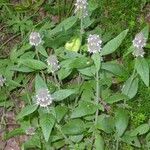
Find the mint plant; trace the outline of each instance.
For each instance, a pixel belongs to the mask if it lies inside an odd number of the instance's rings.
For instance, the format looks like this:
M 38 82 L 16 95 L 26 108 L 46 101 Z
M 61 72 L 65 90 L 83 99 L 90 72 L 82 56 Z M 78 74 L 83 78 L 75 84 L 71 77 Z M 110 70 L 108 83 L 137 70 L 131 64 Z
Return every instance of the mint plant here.
M 116 36 L 109 40 L 105 37 L 105 33 L 101 32 L 98 25 L 96 29 L 92 27 L 92 21 L 91 17 L 93 6 L 85 0 L 76 0 L 73 15 L 65 19 L 60 23 L 51 25 L 46 22 L 29 30 L 25 35 L 29 38 L 24 38 L 23 42 L 12 48 L 8 58 L 4 59 L 0 59 L 0 64 L 1 68 L 0 73 L 0 104 L 7 108 L 16 108 L 16 119 L 19 127 L 14 130 L 5 133 L 4 138 L 6 140 L 18 135 L 24 135 L 28 138 L 21 145 L 22 149 L 56 150 L 58 149 L 81 150 L 106 150 L 108 149 L 119 150 L 123 149 L 123 145 L 131 146 L 135 148 L 145 149 L 150 147 L 149 132 L 150 127 L 149 123 L 143 123 L 133 129 L 130 123 L 130 117 L 129 113 L 130 109 L 128 102 L 132 100 L 136 95 L 138 91 L 139 80 L 149 87 L 149 62 L 147 55 L 146 47 L 148 42 L 149 26 L 147 25 L 134 38 L 131 46 L 121 58 L 121 62 L 118 58 L 113 59 L 113 55 L 118 50 L 122 50 L 121 46 L 127 36 L 130 29 L 126 29 Z M 14 98 L 14 93 L 17 99 L 23 102 L 23 106 L 19 107 L 10 103 Z M 129 54 L 132 58 L 130 68 L 126 67 L 124 63 L 125 59 Z M 2 120 L 4 125 L 6 120 Z

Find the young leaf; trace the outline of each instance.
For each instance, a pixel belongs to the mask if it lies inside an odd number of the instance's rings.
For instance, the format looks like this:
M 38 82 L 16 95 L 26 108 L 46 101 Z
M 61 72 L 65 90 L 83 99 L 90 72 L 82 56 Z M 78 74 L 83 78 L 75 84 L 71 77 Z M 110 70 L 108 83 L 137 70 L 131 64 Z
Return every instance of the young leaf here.
M 148 85 L 149 87 L 149 66 L 147 62 L 144 58 L 137 58 L 135 62 L 135 67 L 138 73 L 141 77 L 141 78 L 147 87 Z
M 41 126 L 45 141 L 48 142 L 52 129 L 55 123 L 55 119 L 53 115 L 51 114 L 43 114 L 45 113 L 41 114 L 39 120 L 40 120 L 39 123 L 40 121 L 40 126 Z
M 71 120 L 66 124 L 62 127 L 62 129 L 63 133 L 69 135 L 77 135 L 83 133 L 85 130 L 84 122 L 82 120 L 78 119 L 73 119 L 75 120 Z
M 104 144 L 104 140 L 101 135 L 97 133 L 95 137 L 95 145 L 94 143 L 96 150 L 104 150 L 105 149 Z
M 101 55 L 107 55 L 113 53 L 120 45 L 126 36 L 128 32 L 128 30 L 125 30 L 122 32 L 116 37 L 107 43 L 103 48 L 101 52 Z
M 90 102 L 86 101 L 82 101 L 80 102 L 78 107 L 76 107 L 71 116 L 71 118 L 77 118 L 92 114 L 96 112 L 97 108 L 95 105 Z
M 117 135 L 121 137 L 125 131 L 128 125 L 129 119 L 129 117 L 127 111 L 126 111 L 122 109 L 118 109 L 115 114 L 115 123 L 116 131 Z
M 71 95 L 76 93 L 76 91 L 72 89 L 61 89 L 63 90 L 59 90 L 53 93 L 52 96 L 54 99 L 54 101 L 61 101 L 65 99 Z
M 21 112 L 17 115 L 17 119 L 20 119 L 32 113 L 37 109 L 38 105 L 33 104 L 35 105 L 30 105 L 23 108 Z
M 123 94 L 127 96 L 131 99 L 136 95 L 138 88 L 138 81 L 139 81 L 137 77 L 135 78 L 134 79 L 132 75 L 125 83 L 123 86 L 122 91 Z
M 19 62 L 19 64 L 21 64 L 35 70 L 42 70 L 46 68 L 47 67 L 46 64 L 39 60 L 31 59 L 20 59 Z

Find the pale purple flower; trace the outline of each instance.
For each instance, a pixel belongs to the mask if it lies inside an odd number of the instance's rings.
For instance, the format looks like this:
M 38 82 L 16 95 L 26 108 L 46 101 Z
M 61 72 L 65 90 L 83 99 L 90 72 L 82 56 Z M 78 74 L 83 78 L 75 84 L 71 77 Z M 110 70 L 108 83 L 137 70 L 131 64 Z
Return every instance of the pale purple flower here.
M 42 107 L 46 107 L 52 104 L 52 101 L 53 99 L 50 93 L 49 94 L 49 90 L 45 88 L 41 88 L 43 89 L 39 89 L 36 94 L 36 98 L 37 104 L 41 106 Z
M 30 45 L 35 46 L 37 46 L 41 44 L 42 40 L 40 34 L 37 32 L 31 32 L 29 39 L 29 41 Z
M 76 15 L 78 12 L 81 16 L 82 17 L 84 18 L 88 15 L 87 6 L 88 5 L 87 0 L 76 0 L 75 7 L 75 11 Z
M 2 87 L 5 83 L 6 79 L 1 75 L 0 76 L 0 87 Z
M 30 127 L 26 129 L 25 133 L 28 135 L 34 135 L 35 133 L 35 128 L 34 127 Z
M 51 71 L 54 72 L 58 70 L 60 68 L 58 59 L 57 58 L 55 55 L 52 55 L 48 57 L 47 62 L 48 66 L 50 66 Z
M 136 57 L 140 57 L 138 56 L 143 57 L 144 57 L 144 55 L 145 53 L 143 48 L 136 48 L 133 52 L 132 54 Z
M 133 41 L 131 42 L 133 42 L 133 46 L 136 48 L 140 49 L 144 47 L 146 44 L 146 38 L 145 38 L 143 33 L 141 32 L 137 34 L 136 35 Z
M 145 38 L 143 33 L 141 32 L 137 34 L 136 35 L 133 41 L 131 42 L 133 42 L 134 50 L 132 54 L 136 57 L 140 57 L 138 56 L 143 57 L 145 53 L 143 47 L 144 49 L 144 47 L 146 44 L 146 38 Z
M 88 51 L 91 53 L 101 52 L 99 51 L 103 48 L 101 46 L 102 42 L 101 37 L 100 39 L 99 35 L 93 34 L 94 35 L 89 35 L 88 40 Z

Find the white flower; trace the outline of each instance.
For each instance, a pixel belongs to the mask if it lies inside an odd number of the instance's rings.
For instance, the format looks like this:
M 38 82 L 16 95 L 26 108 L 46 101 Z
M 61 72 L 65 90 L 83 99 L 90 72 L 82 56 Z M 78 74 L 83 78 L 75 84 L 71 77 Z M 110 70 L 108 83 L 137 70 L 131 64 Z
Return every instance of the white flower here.
M 42 41 L 41 38 L 40 34 L 37 32 L 31 32 L 29 39 L 29 41 L 32 46 L 36 46 L 40 45 Z
M 48 57 L 47 62 L 47 63 L 50 67 L 52 72 L 53 72 L 57 71 L 60 67 L 58 63 L 59 63 L 59 62 L 56 56 L 54 55 L 52 55 Z
M 76 0 L 75 7 L 75 11 L 76 15 L 78 12 L 80 14 L 81 12 L 81 16 L 84 18 L 88 15 L 87 8 L 87 4 L 88 6 L 87 0 Z
M 28 135 L 34 135 L 35 133 L 35 128 L 34 127 L 30 127 L 26 129 L 25 133 Z
M 88 51 L 91 53 L 101 52 L 99 51 L 103 48 L 101 48 L 102 41 L 99 36 L 100 35 L 92 34 L 94 35 L 89 35 L 88 40 Z
M 145 49 L 143 49 L 146 44 L 146 39 L 141 31 L 140 33 L 136 34 L 136 35 L 133 41 L 131 42 L 133 42 L 134 50 L 132 54 L 136 57 L 140 57 L 138 56 L 143 57 L 145 53 L 144 50 Z
M 143 48 L 136 48 L 133 52 L 132 54 L 136 57 L 140 57 L 138 56 L 143 57 L 144 57 L 144 55 L 145 53 Z
M 136 35 L 133 41 L 131 42 L 133 42 L 133 46 L 136 48 L 140 49 L 144 47 L 146 44 L 146 39 L 141 31 L 140 33 L 136 34 Z
M 0 75 L 0 86 L 1 88 L 4 84 L 6 80 L 5 77 L 4 79 L 2 75 Z
M 46 106 L 51 105 L 53 99 L 51 95 L 48 90 L 49 89 L 42 88 L 41 90 L 40 88 L 36 94 L 36 98 L 37 104 L 41 106 L 42 107 L 48 107 Z

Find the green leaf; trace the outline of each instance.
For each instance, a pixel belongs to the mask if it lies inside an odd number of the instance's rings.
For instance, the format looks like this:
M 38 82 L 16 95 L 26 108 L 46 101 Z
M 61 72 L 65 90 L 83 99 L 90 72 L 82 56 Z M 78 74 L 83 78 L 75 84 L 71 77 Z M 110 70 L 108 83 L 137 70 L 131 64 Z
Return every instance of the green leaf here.
M 39 123 L 40 121 L 40 126 L 41 126 L 45 141 L 48 142 L 52 129 L 55 123 L 55 119 L 53 115 L 52 114 L 48 114 L 42 113 L 44 114 L 40 114 L 40 116 L 39 121 L 40 119 Z
M 36 47 L 36 50 L 41 54 L 46 57 L 48 57 L 48 55 L 44 47 L 42 46 L 44 45 L 40 45 Z
M 124 67 L 119 64 L 110 62 L 105 62 L 107 63 L 102 63 L 101 69 L 105 70 L 117 76 L 121 77 L 125 77 L 127 74 L 126 69 L 125 71 Z
M 17 116 L 17 119 L 20 119 L 32 113 L 37 109 L 38 105 L 34 105 L 36 104 L 32 105 L 25 106 Z
M 103 48 L 101 52 L 101 55 L 107 55 L 112 53 L 119 47 L 126 36 L 128 32 L 128 30 L 125 30 L 122 32 L 116 37 L 107 43 Z
M 136 137 L 138 136 L 131 136 L 129 132 L 126 132 L 121 138 L 122 141 L 130 145 L 132 145 L 139 148 L 141 147 L 141 145 L 138 138 Z
M 72 27 L 76 22 L 77 21 L 77 17 L 73 16 L 71 17 L 70 17 L 66 19 L 63 21 L 52 30 L 48 33 L 49 38 L 50 37 L 64 30 L 65 31 L 66 31 Z
M 35 70 L 42 70 L 46 68 L 47 67 L 46 64 L 39 60 L 31 59 L 20 59 L 19 62 L 19 64 L 21 64 Z
M 110 117 L 110 116 L 103 114 L 99 116 L 98 115 L 97 125 L 96 125 L 98 129 L 102 130 L 107 133 L 112 133 L 113 131 L 114 126 L 114 122 L 113 118 Z
M 64 117 L 67 113 L 69 109 L 67 108 L 69 107 L 61 106 L 56 106 L 55 109 L 57 122 L 60 122 Z
M 135 79 L 132 75 L 125 83 L 123 86 L 122 91 L 123 94 L 127 96 L 131 99 L 136 95 L 138 88 L 138 83 L 139 81 L 137 77 Z
M 92 114 L 96 112 L 97 108 L 95 105 L 90 102 L 86 101 L 82 101 L 80 102 L 78 107 L 76 107 L 71 116 L 71 118 L 77 118 Z
M 148 85 L 149 87 L 149 66 L 147 62 L 144 58 L 137 58 L 135 62 L 135 67 L 137 71 L 137 72 L 141 77 L 141 78 L 147 87 Z
M 118 109 L 115 114 L 115 123 L 116 131 L 117 135 L 121 137 L 125 131 L 128 125 L 129 119 L 129 117 L 127 111 L 126 111 L 123 109 Z
M 62 80 L 66 78 L 71 74 L 72 70 L 70 69 L 64 68 L 60 68 L 62 69 L 58 70 L 58 72 L 57 72 L 59 80 Z
M 142 135 L 148 132 L 150 128 L 149 125 L 150 124 L 143 124 L 137 127 L 137 128 L 132 131 L 131 131 L 130 135 L 133 136 Z
M 6 140 L 11 138 L 17 136 L 25 134 L 25 132 L 22 128 L 18 128 L 13 130 L 12 131 L 5 135 L 4 139 Z
M 54 101 L 61 101 L 67 98 L 73 94 L 77 93 L 76 92 L 76 90 L 72 89 L 61 89 L 63 90 L 59 90 L 53 93 L 52 96 L 54 99 Z
M 43 89 L 47 89 L 47 86 L 44 80 L 37 74 L 35 78 L 35 89 L 36 93 L 39 89 L 45 88 Z
M 95 139 L 95 143 L 94 143 L 96 150 L 105 150 L 104 141 L 104 140 L 100 134 L 96 134 Z
M 25 149 L 28 149 L 37 147 L 41 149 L 41 141 L 39 136 L 35 135 L 34 135 L 30 137 L 28 141 L 26 141 L 23 145 Z
M 94 62 L 96 69 L 96 71 L 99 71 L 101 63 L 101 57 L 99 53 L 94 53 L 92 56 L 92 58 Z
M 118 102 L 122 100 L 125 100 L 129 98 L 125 95 L 120 93 L 114 93 L 113 95 L 105 99 L 105 100 L 108 104 L 112 104 Z
M 80 119 L 75 119 L 71 120 L 66 124 L 62 127 L 62 130 L 64 134 L 71 135 L 77 135 L 83 133 L 85 130 L 84 122 Z

